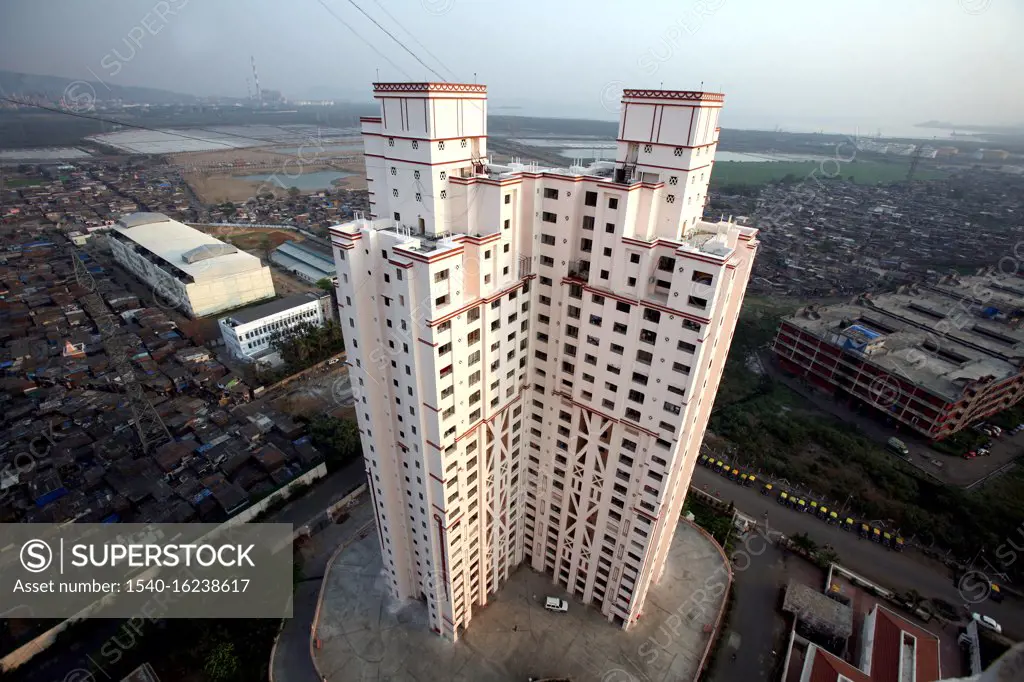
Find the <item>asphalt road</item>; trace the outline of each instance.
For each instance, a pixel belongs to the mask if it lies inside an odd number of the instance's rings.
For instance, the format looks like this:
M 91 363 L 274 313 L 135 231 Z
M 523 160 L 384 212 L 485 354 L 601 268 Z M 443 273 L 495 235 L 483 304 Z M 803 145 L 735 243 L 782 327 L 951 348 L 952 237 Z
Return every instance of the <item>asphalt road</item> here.
M 787 562 L 800 560 L 787 554 L 759 534 L 750 533 L 745 540 L 737 537 L 735 544 L 739 558 L 734 560 L 733 598 L 734 604 L 728 630 L 722 634 L 723 640 L 710 676 L 711 682 L 754 681 L 776 679 L 784 656 L 783 643 L 786 637 L 785 621 L 778 613 L 780 589 L 792 575 L 787 569 Z
M 779 531 L 789 536 L 805 532 L 820 546 L 830 543 L 841 558 L 838 562 L 868 579 L 897 592 L 904 592 L 913 589 L 925 597 L 940 598 L 956 606 L 962 606 L 990 616 L 1002 625 L 1004 633 L 1019 640 L 1024 639 L 1024 602 L 1009 596 L 1000 604 L 989 600 L 976 604 L 968 604 L 955 583 L 953 573 L 945 566 L 910 549 L 900 554 L 868 540 L 860 539 L 858 534 L 828 525 L 810 514 L 797 512 L 777 504 L 775 496 L 762 496 L 757 488 L 746 488 L 730 481 L 698 465 L 692 479 L 692 485 L 702 489 L 706 484 L 708 492 L 718 491 L 720 499 L 733 502 L 739 511 L 763 523 L 763 514 L 768 511 L 768 523 L 771 530 Z

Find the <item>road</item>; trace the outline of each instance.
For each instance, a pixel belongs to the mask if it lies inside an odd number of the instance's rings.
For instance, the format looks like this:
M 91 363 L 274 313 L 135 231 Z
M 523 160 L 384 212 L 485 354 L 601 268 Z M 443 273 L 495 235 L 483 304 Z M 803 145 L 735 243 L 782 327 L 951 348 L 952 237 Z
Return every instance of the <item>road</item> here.
M 911 550 L 903 553 L 897 553 L 871 541 L 860 539 L 858 534 L 828 525 L 810 514 L 800 513 L 778 505 L 774 496 L 762 496 L 758 489 L 742 487 L 699 465 L 694 471 L 692 485 L 712 493 L 717 490 L 721 499 L 733 502 L 738 510 L 760 521 L 767 511 L 769 528 L 791 536 L 798 533 L 807 533 L 818 545 L 831 544 L 840 557 L 840 563 L 865 577 L 897 592 L 905 592 L 913 589 L 926 597 L 940 598 L 956 606 L 967 606 L 954 581 L 951 571 L 945 566 Z M 1001 624 L 1005 633 L 1019 640 L 1024 639 L 1024 603 L 1011 596 L 1000 604 L 987 600 L 970 608 L 992 617 Z
M 778 611 L 780 588 L 795 576 L 787 564 L 800 559 L 785 554 L 782 550 L 759 535 L 751 534 L 746 542 L 738 538 L 734 543 L 741 557 L 734 561 L 733 599 L 734 605 L 728 628 L 722 635 L 722 639 L 710 677 L 711 682 L 754 681 L 776 679 L 783 659 L 777 652 L 784 652 L 783 645 L 787 635 L 786 624 Z M 759 614 L 755 618 L 748 614 Z

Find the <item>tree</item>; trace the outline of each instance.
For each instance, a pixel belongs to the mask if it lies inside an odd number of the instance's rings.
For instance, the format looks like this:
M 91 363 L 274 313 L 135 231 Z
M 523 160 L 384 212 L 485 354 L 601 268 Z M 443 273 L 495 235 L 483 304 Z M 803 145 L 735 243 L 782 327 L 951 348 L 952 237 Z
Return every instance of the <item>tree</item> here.
M 293 186 L 288 188 L 287 192 L 289 197 L 294 198 L 298 197 L 301 193 L 297 187 Z
M 334 285 L 332 279 L 326 277 L 321 279 L 316 282 L 316 286 L 321 289 L 328 292 L 332 292 L 334 289 Z
M 314 445 L 324 453 L 329 470 L 335 470 L 355 459 L 362 456 L 361 442 L 357 422 L 350 420 L 345 420 L 321 414 L 316 416 L 309 424 L 309 435 Z
M 216 682 L 232 679 L 238 673 L 239 662 L 234 650 L 234 644 L 229 641 L 222 641 L 214 644 L 204 663 L 204 671 L 210 679 Z
M 814 541 L 805 533 L 799 533 L 792 536 L 791 539 L 793 545 L 809 554 L 812 554 L 816 552 L 818 547 L 815 541 Z

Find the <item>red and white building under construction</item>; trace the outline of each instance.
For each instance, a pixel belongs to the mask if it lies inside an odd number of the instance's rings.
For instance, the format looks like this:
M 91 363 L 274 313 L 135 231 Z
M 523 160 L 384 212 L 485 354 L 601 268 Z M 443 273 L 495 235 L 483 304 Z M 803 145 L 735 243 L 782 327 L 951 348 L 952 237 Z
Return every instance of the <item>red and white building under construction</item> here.
M 781 366 L 843 402 L 868 404 L 899 426 L 932 440 L 941 440 L 1018 402 L 1024 395 L 1024 279 L 1011 275 L 983 275 L 964 277 L 948 276 L 933 284 L 907 285 L 892 293 L 860 296 L 850 303 L 825 307 L 806 307 L 782 321 L 772 347 Z

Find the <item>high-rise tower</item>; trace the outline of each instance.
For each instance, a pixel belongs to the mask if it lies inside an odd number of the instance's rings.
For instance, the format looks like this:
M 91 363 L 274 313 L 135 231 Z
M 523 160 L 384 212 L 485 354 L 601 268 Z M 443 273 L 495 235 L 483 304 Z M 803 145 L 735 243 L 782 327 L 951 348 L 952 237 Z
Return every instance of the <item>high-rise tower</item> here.
M 625 627 L 640 614 L 649 585 L 661 575 L 707 422 L 756 250 L 756 229 L 701 220 L 717 142 L 722 95 L 705 92 L 625 90 L 615 160 L 572 169 L 492 164 L 486 160 L 486 88 L 480 85 L 441 83 L 375 83 L 381 116 L 362 119 L 372 215 L 331 229 L 338 274 L 339 316 L 345 335 L 365 458 L 391 592 L 398 598 L 425 598 L 433 628 L 452 640 L 519 563 L 525 562 Z

